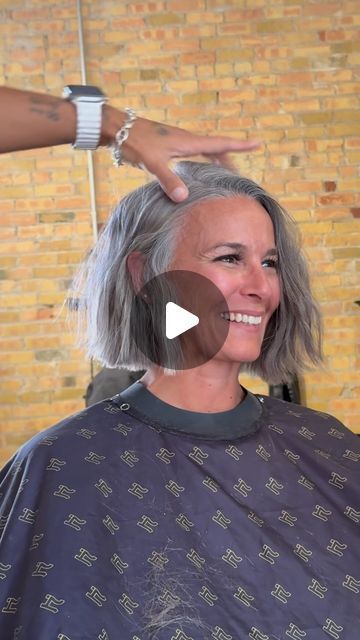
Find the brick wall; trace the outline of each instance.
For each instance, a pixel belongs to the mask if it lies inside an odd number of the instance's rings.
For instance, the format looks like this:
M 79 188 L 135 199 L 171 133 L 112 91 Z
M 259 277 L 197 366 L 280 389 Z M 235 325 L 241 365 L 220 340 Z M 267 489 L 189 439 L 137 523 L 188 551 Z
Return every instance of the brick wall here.
M 244 138 L 260 137 L 264 144 L 258 152 L 237 158 L 239 170 L 264 184 L 287 207 L 299 223 L 311 268 L 314 287 L 324 313 L 326 368 L 307 375 L 301 382 L 308 406 L 333 413 L 353 429 L 359 431 L 359 379 L 355 349 L 358 309 L 353 301 L 360 296 L 356 283 L 358 276 L 360 206 L 357 201 L 360 128 L 358 116 L 359 86 L 356 82 L 359 45 L 360 6 L 356 1 L 292 0 L 169 0 L 142 2 L 123 0 L 84 0 L 83 9 L 88 82 L 101 85 L 117 107 L 133 106 L 145 116 L 203 132 L 219 131 Z M 0 432 L 1 460 L 5 460 L 26 438 L 83 406 L 82 395 L 89 379 L 89 367 L 66 325 L 62 304 L 75 267 L 92 241 L 86 154 L 64 147 L 0 156 L 1 261 L 0 266 L 1 423 Z M 64 82 L 81 82 L 75 1 L 56 3 L 34 0 L 25 3 L 14 0 L 10 7 L 0 6 L 0 83 L 60 94 Z M 121 195 L 142 182 L 146 177 L 136 169 L 113 169 L 106 150 L 95 153 L 96 195 L 100 222 L 105 220 L 111 207 Z M 253 389 L 266 391 L 264 383 L 252 381 Z

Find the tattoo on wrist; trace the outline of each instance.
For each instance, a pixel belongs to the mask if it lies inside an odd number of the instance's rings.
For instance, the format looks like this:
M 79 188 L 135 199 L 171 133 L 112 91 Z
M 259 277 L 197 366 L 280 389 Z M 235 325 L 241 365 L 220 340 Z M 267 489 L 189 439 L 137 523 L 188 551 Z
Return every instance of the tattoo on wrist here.
M 48 97 L 36 96 L 30 96 L 30 112 L 43 116 L 52 121 L 58 121 L 60 118 L 58 111 L 59 108 L 63 102 L 61 99 Z

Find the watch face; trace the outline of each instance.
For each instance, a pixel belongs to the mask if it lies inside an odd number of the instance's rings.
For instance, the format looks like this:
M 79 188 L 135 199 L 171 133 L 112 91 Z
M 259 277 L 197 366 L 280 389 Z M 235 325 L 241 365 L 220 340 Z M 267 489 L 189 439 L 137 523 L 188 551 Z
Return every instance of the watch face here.
M 63 97 L 68 99 L 70 98 L 72 99 L 81 96 L 95 97 L 104 98 L 105 96 L 103 92 L 99 88 L 95 86 L 85 85 L 67 85 L 63 91 Z

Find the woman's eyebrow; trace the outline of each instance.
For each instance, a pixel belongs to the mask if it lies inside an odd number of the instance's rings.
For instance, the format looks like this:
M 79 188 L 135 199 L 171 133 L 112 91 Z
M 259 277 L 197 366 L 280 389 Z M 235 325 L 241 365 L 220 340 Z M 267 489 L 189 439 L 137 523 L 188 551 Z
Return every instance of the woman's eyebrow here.
M 246 250 L 246 246 L 240 243 L 226 242 L 221 242 L 221 243 L 214 245 L 208 249 L 211 251 L 211 250 L 222 249 L 232 249 L 239 252 Z
M 247 249 L 246 245 L 240 243 L 228 242 L 223 242 L 218 244 L 214 245 L 207 250 L 209 251 L 213 251 L 219 249 L 229 249 L 239 252 L 237 253 L 242 253 L 247 250 Z M 265 251 L 265 255 L 270 256 L 277 256 L 278 252 L 276 248 L 270 248 L 266 253 Z

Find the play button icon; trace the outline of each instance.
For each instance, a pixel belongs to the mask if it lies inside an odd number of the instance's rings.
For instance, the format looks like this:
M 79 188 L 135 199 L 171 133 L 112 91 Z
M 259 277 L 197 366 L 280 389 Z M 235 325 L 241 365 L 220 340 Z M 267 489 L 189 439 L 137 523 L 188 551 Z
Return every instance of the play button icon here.
M 166 305 L 166 338 L 173 339 L 195 326 L 199 323 L 199 318 L 193 314 L 173 302 L 168 302 Z
M 148 366 L 152 363 L 167 369 L 182 370 L 197 367 L 212 359 L 222 347 L 228 335 L 229 323 L 222 315 L 229 310 L 225 298 L 213 282 L 198 273 L 184 270 L 172 270 L 150 279 L 134 297 L 129 320 L 130 334 L 137 348 L 145 358 Z M 146 366 L 142 359 L 142 367 Z

